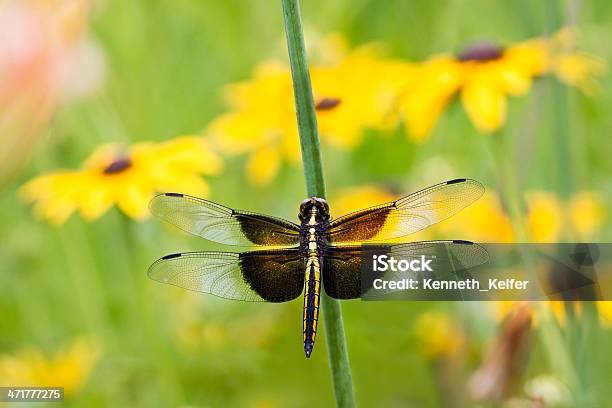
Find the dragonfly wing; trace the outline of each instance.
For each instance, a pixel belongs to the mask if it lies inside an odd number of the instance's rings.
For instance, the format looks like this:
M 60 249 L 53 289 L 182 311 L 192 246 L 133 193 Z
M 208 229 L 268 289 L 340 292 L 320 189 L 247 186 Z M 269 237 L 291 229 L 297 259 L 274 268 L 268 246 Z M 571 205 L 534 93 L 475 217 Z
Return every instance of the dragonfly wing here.
M 153 198 L 150 204 L 150 209 L 153 214 L 187 232 L 221 244 L 244 246 L 264 246 L 287 247 L 296 246 L 299 242 L 299 226 L 289 221 L 256 213 L 235 210 L 210 201 L 186 195 L 175 193 L 164 193 Z
M 341 247 L 330 247 L 324 256 L 323 282 L 326 293 L 333 298 L 342 299 L 352 299 L 360 297 L 370 289 L 362 284 L 362 262 L 372 262 L 371 255 L 385 255 L 407 260 L 418 259 L 424 256 L 428 259 L 434 259 L 435 270 L 442 271 L 446 274 L 453 274 L 470 269 L 487 262 L 489 258 L 487 251 L 479 245 L 466 241 L 453 240 L 455 241 L 428 241 L 400 244 L 376 245 Z M 385 279 L 390 280 L 400 277 L 391 272 L 386 272 Z M 389 290 L 384 292 L 376 291 L 381 295 L 389 293 Z M 369 264 L 368 271 L 372 271 Z
M 190 252 L 167 255 L 152 264 L 148 272 L 149 277 L 154 280 L 191 290 L 210 294 L 227 299 L 251 301 L 285 302 L 299 297 L 304 287 L 304 277 L 303 260 L 298 250 L 282 250 L 266 250 L 241 253 L 213 252 Z
M 469 179 L 457 179 L 435 185 L 395 201 L 348 214 L 331 222 L 327 234 L 328 240 L 334 244 L 362 242 L 369 243 L 385 242 L 407 236 L 448 218 L 477 200 L 484 193 L 484 188 L 479 182 Z

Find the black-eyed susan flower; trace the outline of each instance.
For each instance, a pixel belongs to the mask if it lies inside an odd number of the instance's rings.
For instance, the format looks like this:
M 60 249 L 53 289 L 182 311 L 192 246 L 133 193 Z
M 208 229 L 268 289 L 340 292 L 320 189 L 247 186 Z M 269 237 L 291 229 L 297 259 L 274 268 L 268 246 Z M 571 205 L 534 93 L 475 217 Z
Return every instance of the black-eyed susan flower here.
M 182 137 L 163 143 L 139 143 L 126 150 L 116 145 L 104 145 L 95 150 L 79 170 L 67 171 L 58 171 L 43 175 L 28 182 L 21 188 L 21 195 L 26 201 L 35 202 L 34 211 L 55 224 L 61 224 L 77 209 L 82 217 L 89 220 L 98 218 L 113 205 L 117 205 L 126 215 L 135 219 L 141 219 L 148 216 L 148 203 L 154 193 L 162 191 L 177 191 L 205 197 L 209 192 L 208 184 L 200 176 L 217 174 L 222 168 L 222 161 L 200 137 Z
M 456 55 L 439 55 L 421 64 L 416 74 L 418 80 L 412 81 L 401 95 L 399 111 L 404 120 L 407 133 L 414 140 L 424 140 L 430 133 L 436 124 L 441 114 L 455 97 L 459 96 L 469 118 L 480 133 L 491 133 L 497 131 L 506 121 L 507 97 L 523 95 L 529 91 L 534 78 L 547 74 L 553 73 L 569 85 L 576 86 L 585 91 L 591 91 L 594 87 L 593 76 L 602 74 L 605 66 L 603 62 L 593 57 L 572 51 L 566 46 L 561 47 L 560 44 L 567 44 L 566 35 L 563 31 L 551 39 L 537 38 L 508 46 L 484 42 L 469 45 Z
M 268 184 L 277 174 L 284 158 L 295 165 L 299 159 L 299 141 L 298 141 L 290 73 L 284 65 L 273 63 L 264 63 L 257 68 L 252 79 L 227 86 L 225 92 L 230 111 L 219 116 L 209 125 L 207 132 L 220 150 L 227 154 L 243 154 L 248 153 L 247 174 L 251 182 L 257 185 Z
M 299 148 L 291 77 L 288 65 L 276 63 L 265 63 L 257 67 L 252 79 L 227 86 L 225 94 L 230 110 L 216 118 L 207 129 L 207 133 L 221 150 L 230 154 L 248 154 L 247 175 L 254 185 L 265 185 L 272 181 L 278 172 L 284 160 L 294 164 L 299 162 Z M 311 75 L 317 119 L 322 143 L 339 148 L 352 148 L 360 142 L 364 129 L 389 126 L 388 116 L 398 87 L 410 78 L 411 64 L 386 60 L 380 57 L 374 46 L 368 45 L 349 52 L 335 52 L 335 58 L 326 58 L 327 64 L 315 64 L 311 69 Z
M 101 352 L 95 341 L 88 339 L 77 339 L 56 353 L 53 357 L 49 358 L 40 351 L 35 349 L 24 349 L 14 354 L 0 356 L 0 386 L 13 387 L 17 385 L 43 387 L 63 387 L 67 395 L 71 395 L 78 391 L 87 381 L 100 356 Z

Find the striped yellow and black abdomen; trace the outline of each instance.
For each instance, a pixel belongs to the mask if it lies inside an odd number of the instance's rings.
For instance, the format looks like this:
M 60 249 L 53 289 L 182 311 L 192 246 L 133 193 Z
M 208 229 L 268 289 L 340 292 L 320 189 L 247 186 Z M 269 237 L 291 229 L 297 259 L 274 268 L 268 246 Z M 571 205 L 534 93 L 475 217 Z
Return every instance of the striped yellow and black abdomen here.
M 306 239 L 303 240 L 305 257 L 305 283 L 303 313 L 303 335 L 304 349 L 306 357 L 310 357 L 314 346 L 319 315 L 321 280 L 321 242 L 318 230 L 317 211 L 314 207 L 304 230 Z
M 304 349 L 306 357 L 310 357 L 315 341 L 319 314 L 320 298 L 321 275 L 320 264 L 320 260 L 316 254 L 308 257 L 306 264 L 306 275 L 304 301 L 303 316 L 303 333 Z

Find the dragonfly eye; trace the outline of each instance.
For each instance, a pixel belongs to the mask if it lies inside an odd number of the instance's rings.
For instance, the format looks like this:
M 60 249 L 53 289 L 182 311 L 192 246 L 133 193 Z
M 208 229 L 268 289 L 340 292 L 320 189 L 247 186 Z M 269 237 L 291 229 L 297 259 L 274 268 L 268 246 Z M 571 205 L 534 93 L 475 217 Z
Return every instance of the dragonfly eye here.
M 311 208 L 312 208 L 313 204 L 313 202 L 311 198 L 310 198 L 303 200 L 300 206 L 299 219 L 302 220 L 307 218 Z
M 300 213 L 302 214 L 306 211 L 307 211 L 311 204 L 310 198 L 305 200 L 304 199 L 300 205 Z
M 326 201 L 326 200 L 319 198 L 314 198 L 317 208 L 324 214 L 326 215 L 329 214 L 329 207 L 327 202 Z

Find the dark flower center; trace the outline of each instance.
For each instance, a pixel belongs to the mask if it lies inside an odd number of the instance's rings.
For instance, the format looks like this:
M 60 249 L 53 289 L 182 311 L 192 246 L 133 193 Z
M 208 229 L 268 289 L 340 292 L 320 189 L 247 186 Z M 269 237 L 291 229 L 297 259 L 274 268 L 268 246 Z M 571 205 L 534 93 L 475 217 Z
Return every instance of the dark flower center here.
M 339 98 L 326 97 L 318 100 L 315 106 L 315 110 L 322 111 L 331 110 L 335 108 L 341 104 L 341 99 Z
M 122 157 L 115 160 L 106 167 L 103 171 L 104 174 L 109 175 L 117 174 L 122 172 L 126 170 L 132 166 L 132 163 L 130 159 L 126 157 Z
M 502 56 L 504 51 L 503 47 L 491 43 L 483 42 L 474 43 L 464 48 L 457 56 L 459 61 L 474 61 L 481 62 L 492 61 L 498 59 Z

